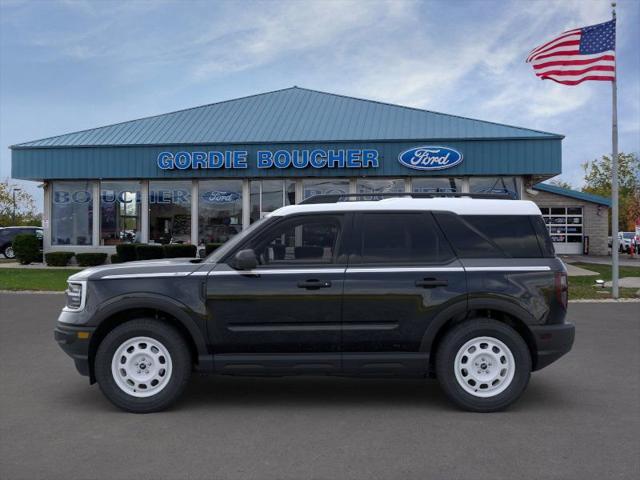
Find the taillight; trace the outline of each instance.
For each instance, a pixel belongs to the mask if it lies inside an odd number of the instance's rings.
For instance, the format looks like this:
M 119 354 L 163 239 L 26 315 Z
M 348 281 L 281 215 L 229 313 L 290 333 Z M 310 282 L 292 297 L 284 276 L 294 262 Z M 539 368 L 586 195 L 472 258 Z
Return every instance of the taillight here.
M 555 275 L 555 283 L 556 297 L 558 302 L 562 305 L 565 310 L 567 309 L 568 301 L 568 280 L 566 272 L 557 272 Z

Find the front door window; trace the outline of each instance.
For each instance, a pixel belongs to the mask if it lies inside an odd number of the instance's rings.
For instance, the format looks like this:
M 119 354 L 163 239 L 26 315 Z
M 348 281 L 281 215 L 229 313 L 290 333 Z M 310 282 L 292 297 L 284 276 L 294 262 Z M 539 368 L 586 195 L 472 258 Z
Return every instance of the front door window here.
M 258 258 L 260 265 L 269 266 L 305 264 L 328 264 L 334 262 L 337 254 L 337 245 L 340 229 L 340 216 L 333 216 L 315 215 L 313 216 L 305 216 L 283 221 L 253 243 L 249 248 L 253 248 Z

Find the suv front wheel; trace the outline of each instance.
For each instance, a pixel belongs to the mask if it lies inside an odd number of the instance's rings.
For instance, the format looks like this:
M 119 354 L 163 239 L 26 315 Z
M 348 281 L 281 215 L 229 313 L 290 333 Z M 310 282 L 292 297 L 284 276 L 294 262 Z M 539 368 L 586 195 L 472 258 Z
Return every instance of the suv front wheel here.
M 11 243 L 4 248 L 2 252 L 6 259 L 14 259 L 15 257 L 15 253 Z
M 492 319 L 476 319 L 466 321 L 456 326 L 445 335 L 437 351 L 436 364 L 436 373 L 440 384 L 448 397 L 461 408 L 477 412 L 488 412 L 502 410 L 517 400 L 526 388 L 530 377 L 531 367 L 531 359 L 529 350 L 523 339 L 514 329 L 507 325 Z
M 153 319 L 135 319 L 120 325 L 107 334 L 98 347 L 95 359 L 95 372 L 97 381 L 104 395 L 115 405 L 124 410 L 136 413 L 149 413 L 165 409 L 177 399 L 184 389 L 190 377 L 192 366 L 189 348 L 181 334 L 174 327 Z

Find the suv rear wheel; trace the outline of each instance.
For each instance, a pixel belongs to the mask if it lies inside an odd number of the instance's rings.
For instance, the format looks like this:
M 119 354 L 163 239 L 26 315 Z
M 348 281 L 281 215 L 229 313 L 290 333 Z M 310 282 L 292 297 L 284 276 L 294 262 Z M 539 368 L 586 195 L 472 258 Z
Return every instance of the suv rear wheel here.
M 460 407 L 470 411 L 487 412 L 502 410 L 517 400 L 526 388 L 530 377 L 531 361 L 529 350 L 521 336 L 511 327 L 495 320 L 487 319 L 473 319 L 459 324 L 446 334 L 438 348 L 436 362 L 436 373 L 440 384 L 448 397 Z
M 103 393 L 113 404 L 124 410 L 136 413 L 149 413 L 165 409 L 177 399 L 184 389 L 191 374 L 192 364 L 188 346 L 180 333 L 174 327 L 153 319 L 135 319 L 118 326 L 108 333 L 99 345 L 95 359 L 95 372 L 97 381 Z

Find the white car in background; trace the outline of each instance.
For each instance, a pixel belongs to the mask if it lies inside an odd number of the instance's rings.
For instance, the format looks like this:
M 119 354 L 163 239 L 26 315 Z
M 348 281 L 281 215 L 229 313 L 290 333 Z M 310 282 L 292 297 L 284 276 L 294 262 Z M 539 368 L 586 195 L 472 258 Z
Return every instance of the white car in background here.
M 629 252 L 631 244 L 634 240 L 635 236 L 635 232 L 619 232 L 619 247 L 621 252 Z

